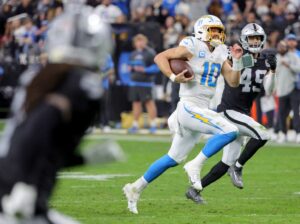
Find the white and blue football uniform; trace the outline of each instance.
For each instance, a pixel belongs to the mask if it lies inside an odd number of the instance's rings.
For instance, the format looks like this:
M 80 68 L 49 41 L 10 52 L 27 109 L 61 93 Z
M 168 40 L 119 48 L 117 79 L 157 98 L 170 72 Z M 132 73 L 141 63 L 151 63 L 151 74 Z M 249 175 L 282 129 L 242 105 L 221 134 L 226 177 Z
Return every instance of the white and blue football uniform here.
M 208 108 L 209 101 L 214 95 L 216 87 L 217 80 L 221 73 L 221 69 L 224 62 L 227 60 L 228 52 L 227 46 L 223 44 L 215 48 L 211 53 L 206 43 L 198 40 L 194 37 L 190 36 L 185 38 L 181 41 L 179 45 L 185 47 L 193 56 L 188 62 L 195 74 L 195 78 L 191 81 L 187 83 L 181 83 L 179 95 L 182 100 L 193 98 L 192 100 L 200 106 Z
M 223 64 L 227 59 L 228 53 L 228 49 L 226 45 L 222 44 L 215 48 L 213 52 L 210 51 L 206 43 L 195 38 L 196 37 L 189 36 L 182 40 L 179 45 L 186 47 L 193 56 L 188 62 L 194 73 L 194 79 L 186 83 L 180 83 L 180 90 L 179 94 L 180 98 L 176 111 L 171 115 L 168 121 L 169 127 L 171 131 L 176 133 L 174 138 L 179 138 L 174 140 L 168 155 L 178 163 L 184 160 L 190 151 L 197 142 L 201 134 L 224 134 L 233 132 L 237 132 L 237 128 L 219 114 L 212 110 L 208 109 L 210 100 L 215 94 L 217 80 L 220 75 Z M 181 146 L 185 144 L 185 148 Z
M 194 29 L 194 33 L 195 37 L 190 36 L 183 39 L 179 45 L 186 48 L 192 55 L 188 62 L 192 69 L 194 74 L 194 78 L 186 83 L 180 83 L 180 89 L 179 93 L 180 99 L 176 109 L 172 114 L 168 120 L 170 130 L 174 132 L 172 144 L 167 154 L 152 163 L 143 176 L 138 179 L 133 183 L 126 184 L 123 189 L 127 199 L 129 211 L 136 214 L 138 213 L 137 204 L 140 194 L 146 186 L 170 168 L 176 166 L 184 160 L 193 147 L 198 141 L 201 133 L 213 134 L 214 136 L 209 139 L 194 163 L 188 162 L 184 167 L 189 177 L 190 181 L 195 189 L 201 190 L 200 173 L 203 162 L 210 157 L 219 151 L 227 144 L 235 140 L 238 134 L 238 130 L 236 126 L 232 124 L 219 114 L 209 109 L 208 108 L 210 99 L 214 96 L 216 87 L 216 82 L 221 73 L 222 68 L 224 63 L 227 59 L 228 52 L 227 47 L 223 44 L 225 37 L 225 28 L 220 19 L 212 15 L 206 15 L 201 17 L 195 22 Z M 210 36 L 211 32 L 215 32 L 218 28 L 218 38 Z M 210 51 L 209 46 L 215 47 L 213 51 Z M 165 55 L 165 59 L 172 59 L 170 57 Z

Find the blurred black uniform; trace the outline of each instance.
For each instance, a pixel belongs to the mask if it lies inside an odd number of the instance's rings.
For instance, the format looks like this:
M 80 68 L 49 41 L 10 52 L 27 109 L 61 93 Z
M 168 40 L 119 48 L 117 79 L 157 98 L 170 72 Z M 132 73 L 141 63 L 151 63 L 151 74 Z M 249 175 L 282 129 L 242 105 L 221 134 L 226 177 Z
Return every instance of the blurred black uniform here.
M 3 138 L 0 143 L 0 198 L 1 202 L 0 223 L 11 224 L 19 223 L 24 224 L 34 223 L 43 224 L 69 223 L 78 224 L 77 220 L 67 222 L 64 216 L 53 215 L 53 211 L 48 210 L 48 202 L 54 186 L 57 172 L 62 167 L 81 164 L 89 159 L 86 155 L 76 156 L 75 150 L 86 130 L 93 121 L 100 107 L 99 102 L 102 94 L 101 79 L 94 71 L 99 71 L 103 65 L 105 59 L 112 49 L 110 26 L 102 21 L 100 17 L 94 13 L 93 8 L 83 5 L 83 1 L 66 1 L 63 13 L 52 21 L 47 33 L 45 45 L 45 52 L 48 58 L 48 64 L 43 67 L 39 66 L 31 67 L 20 78 L 20 85 L 14 97 L 11 108 L 12 112 L 12 117 L 6 126 Z
M 98 74 L 93 73 L 89 70 L 77 67 L 68 67 L 58 72 L 61 74 L 50 74 L 53 76 L 57 75 L 59 81 L 57 81 L 50 91 L 44 94 L 38 102 L 33 103 L 30 98 L 30 91 L 36 92 L 40 85 L 52 83 L 52 77 L 42 74 L 51 70 L 51 64 L 41 69 L 35 68 L 27 71 L 21 76 L 21 80 L 25 81 L 34 77 L 27 85 L 19 88 L 13 103 L 13 109 L 15 112 L 6 131 L 1 147 L 0 170 L 0 198 L 9 193 L 16 182 L 23 182 L 37 187 L 38 197 L 36 212 L 39 214 L 47 211 L 47 201 L 53 187 L 58 169 L 69 165 L 80 164 L 82 160 L 74 154 L 76 147 L 98 111 L 101 93 L 100 89 L 101 81 Z M 67 109 L 63 110 L 51 102 L 51 95 L 67 101 L 66 108 Z M 35 82 L 40 84 L 37 86 L 33 85 Z M 26 89 L 26 95 L 24 95 Z

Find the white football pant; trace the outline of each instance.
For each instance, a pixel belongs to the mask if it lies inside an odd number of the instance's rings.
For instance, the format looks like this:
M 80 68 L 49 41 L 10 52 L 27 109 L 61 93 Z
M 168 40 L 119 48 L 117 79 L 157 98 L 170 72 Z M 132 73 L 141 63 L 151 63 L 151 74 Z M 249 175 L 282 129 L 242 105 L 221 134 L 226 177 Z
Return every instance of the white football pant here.
M 171 147 L 168 153 L 168 155 L 178 163 L 180 163 L 185 160 L 187 156 L 190 152 L 194 146 L 199 140 L 201 134 L 226 134 L 232 132 L 238 132 L 238 128 L 233 124 L 226 119 L 220 114 L 206 108 L 201 108 L 197 106 L 193 103 L 184 101 L 180 101 L 177 106 L 177 108 L 168 119 L 169 128 L 174 134 L 174 135 Z

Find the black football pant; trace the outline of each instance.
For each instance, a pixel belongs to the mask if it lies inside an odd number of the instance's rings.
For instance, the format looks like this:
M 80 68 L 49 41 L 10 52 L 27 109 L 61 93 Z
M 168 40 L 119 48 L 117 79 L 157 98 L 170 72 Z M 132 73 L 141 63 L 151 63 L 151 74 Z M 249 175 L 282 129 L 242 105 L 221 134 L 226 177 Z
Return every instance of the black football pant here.
M 74 151 L 75 147 L 62 142 L 64 138 L 60 136 L 67 131 L 67 126 L 62 118 L 61 112 L 53 106 L 43 103 L 30 113 L 27 119 L 16 128 L 10 142 L 11 143 L 9 152 L 5 157 L 0 159 L 0 200 L 5 194 L 9 194 L 15 183 L 20 182 L 35 186 L 38 192 L 38 196 L 36 209 L 36 213 L 41 214 L 47 212 L 48 200 L 50 195 L 55 184 L 56 176 L 57 172 L 61 167 L 81 163 L 82 159 L 74 155 Z M 67 142 L 73 140 L 65 136 L 65 137 Z M 73 144 L 77 146 L 77 141 Z M 60 147 L 62 146 L 66 146 L 68 148 Z

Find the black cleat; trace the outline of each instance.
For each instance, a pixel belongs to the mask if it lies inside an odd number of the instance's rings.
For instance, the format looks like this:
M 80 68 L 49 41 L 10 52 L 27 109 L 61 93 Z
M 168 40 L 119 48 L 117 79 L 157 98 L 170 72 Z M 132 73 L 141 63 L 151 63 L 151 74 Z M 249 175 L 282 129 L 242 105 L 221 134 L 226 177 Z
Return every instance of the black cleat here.
M 234 186 L 240 189 L 243 189 L 242 171 L 242 168 L 243 167 L 239 168 L 235 166 L 231 166 L 231 168 L 230 166 L 227 172 L 228 172 L 228 173 L 231 178 L 231 180 Z
M 205 204 L 207 203 L 202 196 L 201 197 L 200 191 L 197 190 L 192 187 L 189 187 L 186 193 L 185 194 L 187 199 L 189 199 L 193 201 L 197 204 Z

